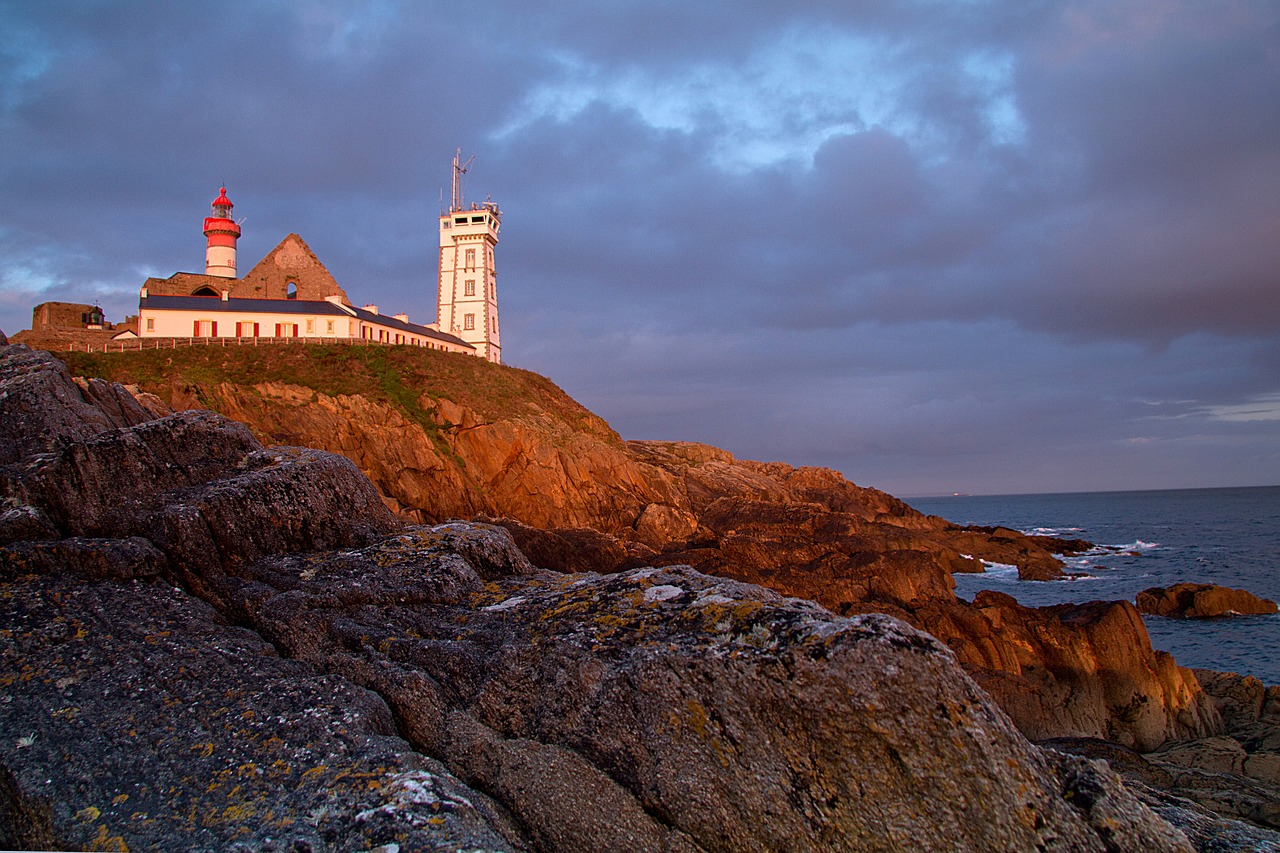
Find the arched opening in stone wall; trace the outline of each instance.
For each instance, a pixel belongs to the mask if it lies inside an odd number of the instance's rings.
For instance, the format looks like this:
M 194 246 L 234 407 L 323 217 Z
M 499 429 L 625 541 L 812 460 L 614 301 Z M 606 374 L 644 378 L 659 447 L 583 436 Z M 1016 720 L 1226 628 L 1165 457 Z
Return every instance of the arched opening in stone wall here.
M 289 281 L 287 285 L 286 299 L 297 299 L 298 288 L 296 282 L 292 281 Z
M 219 295 L 212 287 L 206 285 L 199 288 L 193 292 L 192 296 L 202 296 L 215 297 Z

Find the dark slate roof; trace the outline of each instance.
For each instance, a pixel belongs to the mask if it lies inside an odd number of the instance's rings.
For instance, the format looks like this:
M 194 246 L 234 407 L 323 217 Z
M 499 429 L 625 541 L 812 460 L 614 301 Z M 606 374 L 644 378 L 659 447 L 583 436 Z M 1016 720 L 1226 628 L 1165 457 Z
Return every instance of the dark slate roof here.
M 140 307 L 161 310 L 185 310 L 209 312 L 250 312 L 350 316 L 349 312 L 342 307 L 325 300 L 316 301 L 300 300 L 231 298 L 224 300 L 219 297 L 205 296 L 179 296 L 149 295 L 140 300 Z
M 378 324 L 386 327 L 445 342 L 474 349 L 474 346 L 455 336 L 435 330 L 425 326 L 399 320 L 391 316 L 373 313 L 364 309 L 352 307 L 352 310 L 356 317 L 366 322 Z

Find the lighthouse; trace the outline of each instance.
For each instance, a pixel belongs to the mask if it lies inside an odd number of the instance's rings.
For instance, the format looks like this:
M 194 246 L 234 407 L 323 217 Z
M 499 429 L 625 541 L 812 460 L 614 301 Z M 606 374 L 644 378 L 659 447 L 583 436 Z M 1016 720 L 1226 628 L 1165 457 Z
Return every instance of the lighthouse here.
M 449 209 L 439 216 L 440 248 L 437 325 L 440 331 L 456 336 L 474 347 L 477 355 L 496 363 L 501 363 L 501 348 L 496 289 L 496 270 L 494 262 L 494 249 L 498 241 L 501 215 L 498 205 L 492 202 L 464 204 L 461 181 L 471 162 L 460 164 L 460 149 L 453 161 L 452 195 Z
M 219 197 L 212 202 L 212 215 L 204 219 L 204 234 L 207 239 L 206 266 L 205 274 L 233 279 L 237 277 L 236 264 L 236 242 L 242 230 L 231 218 L 232 203 L 227 197 L 225 187 L 221 187 Z

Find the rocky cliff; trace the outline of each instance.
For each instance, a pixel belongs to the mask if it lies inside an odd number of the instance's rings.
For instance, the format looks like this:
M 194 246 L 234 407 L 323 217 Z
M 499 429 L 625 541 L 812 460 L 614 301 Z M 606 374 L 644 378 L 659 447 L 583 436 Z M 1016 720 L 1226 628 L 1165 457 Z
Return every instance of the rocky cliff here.
M 1221 724 L 1193 675 L 1153 648 L 1133 606 L 1119 603 L 1032 610 L 994 593 L 968 604 L 953 596 L 952 571 L 981 571 L 981 560 L 1017 565 L 1023 578 L 1060 578 L 1062 565 L 1052 554 L 1079 548 L 1082 543 L 1031 537 L 1003 528 L 964 528 L 919 513 L 886 493 L 851 483 L 832 470 L 739 460 L 714 447 L 683 442 L 623 441 L 601 420 L 538 375 L 443 353 L 405 348 L 278 347 L 208 348 L 101 356 L 63 355 L 77 372 L 132 383 L 174 409 L 207 408 L 248 425 L 261 440 L 328 450 L 348 457 L 370 478 L 399 517 L 418 522 L 483 517 L 504 525 L 540 566 L 563 571 L 618 571 L 645 565 L 690 565 L 706 573 L 769 587 L 785 595 L 812 600 L 841 615 L 877 612 L 896 616 L 942 640 L 1029 737 L 1096 736 L 1150 751 L 1165 741 L 1215 734 Z
M 99 849 L 457 850 L 899 850 L 1191 850 L 1187 837 L 1133 796 L 1105 765 L 1031 746 L 937 640 L 887 615 L 838 616 L 816 605 L 680 565 L 569 575 L 533 566 L 504 527 L 460 522 L 435 526 L 409 525 L 387 510 L 373 487 L 346 458 L 311 449 L 261 446 L 245 427 L 204 411 L 153 417 L 117 387 L 82 390 L 57 362 L 19 346 L 0 349 L 0 423 L 5 424 L 0 480 L 0 846 Z

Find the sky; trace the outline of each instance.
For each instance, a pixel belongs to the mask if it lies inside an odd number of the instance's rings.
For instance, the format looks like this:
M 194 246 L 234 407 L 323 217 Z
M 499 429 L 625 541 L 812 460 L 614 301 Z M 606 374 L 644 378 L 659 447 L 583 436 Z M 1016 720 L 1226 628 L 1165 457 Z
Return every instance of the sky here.
M 299 233 L 353 299 L 427 323 L 434 318 L 438 217 L 456 149 L 474 159 L 463 181 L 468 201 L 497 201 L 504 219 L 496 255 L 504 362 L 545 374 L 629 439 L 701 440 L 745 458 L 834 467 L 856 483 L 910 496 L 1280 484 L 1280 4 L 1258 0 L 1023 0 L 538 2 L 81 2 L 0 0 L 0 330 L 24 329 L 38 301 L 99 302 L 112 322 L 134 313 L 143 279 L 203 269 L 202 218 L 224 184 L 243 228 L 238 263 L 246 271 L 289 232 Z

